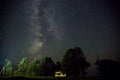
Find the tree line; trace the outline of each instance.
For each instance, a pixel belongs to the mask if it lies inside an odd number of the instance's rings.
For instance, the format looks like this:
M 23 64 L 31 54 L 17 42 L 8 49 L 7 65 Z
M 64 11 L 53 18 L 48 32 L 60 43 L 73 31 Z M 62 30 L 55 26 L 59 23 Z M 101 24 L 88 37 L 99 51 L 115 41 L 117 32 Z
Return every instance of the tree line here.
M 20 76 L 54 76 L 55 68 L 55 64 L 50 57 L 46 57 L 41 61 L 37 59 L 35 59 L 30 62 L 29 62 L 27 57 L 26 57 L 22 58 L 22 59 L 19 63 L 16 70 L 14 70 L 10 61 L 8 60 L 7 59 L 3 68 L 2 74 L 5 76 L 17 75 Z
M 86 73 L 87 75 L 87 70 L 90 66 L 91 65 L 87 60 L 86 62 L 86 58 L 84 54 L 83 53 L 82 49 L 79 47 L 74 47 L 76 48 L 71 49 L 73 48 L 67 50 L 64 55 L 61 61 L 59 63 L 59 61 L 55 63 L 52 59 L 51 57 L 45 57 L 42 59 L 36 59 L 36 58 L 33 60 L 29 62 L 29 59 L 26 57 L 22 58 L 18 65 L 16 70 L 14 70 L 12 66 L 11 61 L 7 60 L 6 60 L 5 64 L 2 69 L 1 74 L 5 76 L 17 75 L 28 76 L 53 76 L 53 77 L 55 76 L 55 72 L 57 71 L 61 71 L 66 74 L 67 77 L 85 77 Z M 115 61 L 110 60 L 106 59 L 108 60 L 104 59 L 106 60 L 97 60 L 95 64 L 97 67 L 97 75 L 102 79 L 100 80 L 104 79 L 103 80 L 108 78 L 110 79 L 115 77 L 119 77 L 120 67 L 120 63 Z
M 82 48 L 76 47 L 73 49 L 69 49 L 66 51 L 64 56 L 63 57 L 62 61 L 60 63 L 59 61 L 55 63 L 54 62 L 51 57 L 46 57 L 42 59 L 35 59 L 30 62 L 29 62 L 27 57 L 22 58 L 22 59 L 19 63 L 16 70 L 13 70 L 13 68 L 11 62 L 12 61 L 6 60 L 4 67 L 3 65 L 2 74 L 5 76 L 15 75 L 32 76 L 55 76 L 55 71 L 61 71 L 65 73 L 66 73 L 67 76 L 85 76 L 86 72 L 86 70 L 90 65 L 90 63 L 86 61 L 86 59 L 81 49 Z

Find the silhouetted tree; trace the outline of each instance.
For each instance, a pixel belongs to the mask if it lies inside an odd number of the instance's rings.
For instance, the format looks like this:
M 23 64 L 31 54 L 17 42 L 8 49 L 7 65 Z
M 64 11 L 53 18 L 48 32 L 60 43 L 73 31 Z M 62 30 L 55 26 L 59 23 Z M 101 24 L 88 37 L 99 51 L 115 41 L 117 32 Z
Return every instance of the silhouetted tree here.
M 68 49 L 65 54 L 63 58 L 63 64 L 62 62 L 63 66 L 63 67 L 65 71 L 67 76 L 77 76 L 75 77 L 80 76 L 85 76 L 86 72 L 86 70 L 90 65 L 91 64 L 87 62 L 83 53 L 81 49 L 81 48 L 76 47 L 73 49 Z
M 12 75 L 12 69 L 13 71 L 12 67 L 11 60 L 10 62 L 7 58 L 5 62 L 5 63 L 2 70 L 3 70 L 2 73 L 3 71 L 3 75 L 8 76 Z
M 56 71 L 61 71 L 62 64 L 58 61 L 56 64 Z
M 43 65 L 44 75 L 45 76 L 54 76 L 55 74 L 55 64 L 50 57 L 45 57 L 44 61 L 42 67 Z
M 18 65 L 18 70 L 13 73 L 16 75 L 27 75 L 27 72 L 26 74 L 28 67 L 28 61 L 27 57 L 26 57 L 22 58 L 22 59 Z
M 38 68 L 37 75 L 40 76 L 44 76 L 45 75 L 44 66 L 45 62 L 44 64 L 44 60 L 41 60 L 41 61 Z
M 111 79 L 116 80 L 114 79 L 120 80 L 120 73 L 119 75 L 120 71 L 120 63 L 118 62 L 106 59 L 104 60 L 100 60 L 96 61 L 95 66 L 96 64 L 99 76 L 99 79 L 102 80 L 113 80 Z

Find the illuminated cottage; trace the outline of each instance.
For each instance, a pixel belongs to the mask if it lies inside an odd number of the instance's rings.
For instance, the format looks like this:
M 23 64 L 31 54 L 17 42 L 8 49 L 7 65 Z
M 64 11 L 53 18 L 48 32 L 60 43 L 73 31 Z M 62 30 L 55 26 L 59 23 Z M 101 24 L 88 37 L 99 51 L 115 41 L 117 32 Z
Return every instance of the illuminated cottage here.
M 66 77 L 66 74 L 64 74 L 60 71 L 56 71 L 55 73 L 55 77 Z

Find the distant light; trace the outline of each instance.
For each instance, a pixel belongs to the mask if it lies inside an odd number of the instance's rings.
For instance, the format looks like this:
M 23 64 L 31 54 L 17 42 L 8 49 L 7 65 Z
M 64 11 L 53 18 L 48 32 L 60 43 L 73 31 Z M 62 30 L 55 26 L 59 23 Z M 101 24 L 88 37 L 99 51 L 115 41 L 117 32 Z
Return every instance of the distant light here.
M 60 71 L 56 71 L 55 73 L 55 77 L 66 77 L 66 74 L 64 74 Z

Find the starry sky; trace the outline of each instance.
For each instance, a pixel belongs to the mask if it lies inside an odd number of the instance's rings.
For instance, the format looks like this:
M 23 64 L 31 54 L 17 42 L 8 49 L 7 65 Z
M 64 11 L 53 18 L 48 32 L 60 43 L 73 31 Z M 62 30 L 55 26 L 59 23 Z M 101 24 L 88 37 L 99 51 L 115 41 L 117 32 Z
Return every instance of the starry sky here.
M 70 48 L 74 48 L 76 46 L 81 47 L 86 57 L 87 61 L 89 61 L 93 66 L 97 57 L 97 53 L 99 55 L 100 59 L 110 59 L 119 61 L 120 51 L 119 44 L 120 46 L 120 38 L 119 34 L 120 28 L 119 29 L 120 23 L 120 14 L 119 10 L 120 10 L 119 6 L 120 4 L 118 1 L 112 0 L 0 0 L 0 64 L 1 66 L 4 62 L 6 58 L 7 59 L 11 60 L 13 64 L 17 64 L 21 58 L 26 56 L 31 59 L 36 58 L 41 58 L 45 56 L 49 56 L 53 58 L 54 61 L 61 60 L 66 50 Z M 92 70 L 94 66 L 90 68 Z

